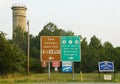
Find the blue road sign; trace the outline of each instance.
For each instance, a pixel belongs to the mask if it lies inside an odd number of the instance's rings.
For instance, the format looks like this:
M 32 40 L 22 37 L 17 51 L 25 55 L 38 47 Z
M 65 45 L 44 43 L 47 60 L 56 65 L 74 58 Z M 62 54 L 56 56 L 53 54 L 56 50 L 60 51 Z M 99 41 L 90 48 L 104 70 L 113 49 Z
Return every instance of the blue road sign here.
M 98 64 L 99 68 L 99 72 L 114 72 L 114 62 L 106 61 L 102 61 L 104 62 L 99 62 Z
M 62 62 L 62 72 L 72 72 L 72 62 Z
M 62 72 L 72 72 L 72 66 L 62 66 Z

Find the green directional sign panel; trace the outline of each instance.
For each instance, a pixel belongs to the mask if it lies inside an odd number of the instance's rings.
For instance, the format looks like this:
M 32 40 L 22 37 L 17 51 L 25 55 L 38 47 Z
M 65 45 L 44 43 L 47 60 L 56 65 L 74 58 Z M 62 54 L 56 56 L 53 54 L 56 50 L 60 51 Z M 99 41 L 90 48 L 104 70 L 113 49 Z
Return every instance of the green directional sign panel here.
M 61 46 L 60 44 L 61 48 L 61 61 L 74 61 L 72 62 L 77 61 L 75 62 L 80 61 L 81 61 L 81 51 L 80 47 L 81 49 L 80 42 L 80 37 L 76 36 L 61 36 L 60 41 Z

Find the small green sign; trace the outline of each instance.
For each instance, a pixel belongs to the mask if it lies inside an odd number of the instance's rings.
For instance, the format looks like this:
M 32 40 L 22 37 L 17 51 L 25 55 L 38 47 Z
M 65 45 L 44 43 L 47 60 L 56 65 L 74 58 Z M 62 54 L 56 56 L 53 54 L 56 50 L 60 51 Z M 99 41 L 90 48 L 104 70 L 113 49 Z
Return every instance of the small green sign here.
M 80 43 L 80 37 L 76 36 L 61 36 L 60 40 L 61 42 L 60 41 L 61 45 L 61 61 L 81 61 L 81 53 L 80 46 L 81 48 Z

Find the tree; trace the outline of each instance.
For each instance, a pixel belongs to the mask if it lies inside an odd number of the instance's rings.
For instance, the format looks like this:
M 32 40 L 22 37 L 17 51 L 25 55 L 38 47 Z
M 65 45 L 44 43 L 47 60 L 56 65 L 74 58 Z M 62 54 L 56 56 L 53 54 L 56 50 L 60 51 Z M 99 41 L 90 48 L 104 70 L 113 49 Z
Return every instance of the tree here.
M 19 26 L 18 25 L 14 32 L 14 34 L 13 41 L 15 45 L 16 43 L 17 47 L 18 45 L 20 49 L 21 48 L 22 51 L 23 49 L 24 53 L 27 53 L 27 41 L 28 33 L 23 31 L 21 27 Z
M 89 67 L 89 71 L 91 71 L 89 72 L 97 70 L 99 68 L 97 66 L 100 59 L 100 53 L 102 49 L 102 45 L 100 40 L 94 35 L 95 36 L 91 37 L 91 40 L 89 45 L 89 49 L 88 53 L 90 54 L 88 56 L 89 60 L 88 58 L 89 64 L 88 62 L 89 66 L 88 64 Z
M 40 33 L 40 36 L 56 36 L 60 35 L 60 31 L 54 23 L 50 22 L 46 25 L 45 25 Z
M 104 43 L 103 46 L 107 48 L 113 48 L 113 45 L 109 42 L 108 41 Z
M 54 23 L 50 22 L 49 23 L 45 25 L 39 34 L 41 36 L 73 36 L 74 34 L 75 33 L 70 30 L 68 31 L 67 32 L 62 29 L 59 29 Z
M 66 31 L 62 29 L 60 29 L 60 36 L 66 36 Z
M 91 37 L 91 42 L 90 40 L 89 48 L 94 49 L 100 49 L 102 46 L 101 41 L 94 35 L 95 36 Z
M 74 36 L 74 32 L 73 32 L 70 30 L 66 32 L 66 36 Z
M 25 66 L 24 68 L 26 60 L 25 56 L 22 51 L 18 48 L 19 47 L 13 44 L 11 45 L 5 38 L 5 34 L 1 32 L 0 33 L 0 69 L 1 67 L 0 72 L 2 74 L 4 74 L 16 72 L 24 72 L 25 70 Z
M 120 70 L 120 47 L 116 47 L 115 49 L 114 47 L 113 58 L 115 68 L 115 72 L 119 72 Z
M 88 55 L 89 57 L 88 48 L 88 44 L 86 40 L 86 38 L 83 38 L 81 42 L 81 60 L 80 65 L 82 66 L 80 66 L 82 71 L 85 72 L 89 72 L 89 66 L 88 68 L 89 63 L 88 62 L 89 60 Z

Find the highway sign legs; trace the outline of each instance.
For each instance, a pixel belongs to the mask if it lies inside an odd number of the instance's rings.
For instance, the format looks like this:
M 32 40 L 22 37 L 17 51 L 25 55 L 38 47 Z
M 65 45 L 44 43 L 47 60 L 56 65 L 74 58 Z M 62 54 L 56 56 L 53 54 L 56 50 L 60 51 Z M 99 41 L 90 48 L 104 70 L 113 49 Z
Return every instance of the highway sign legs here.
M 48 62 L 48 79 L 50 79 L 50 62 Z
M 72 62 L 72 70 L 73 68 L 72 73 L 72 80 L 74 80 L 74 62 Z

